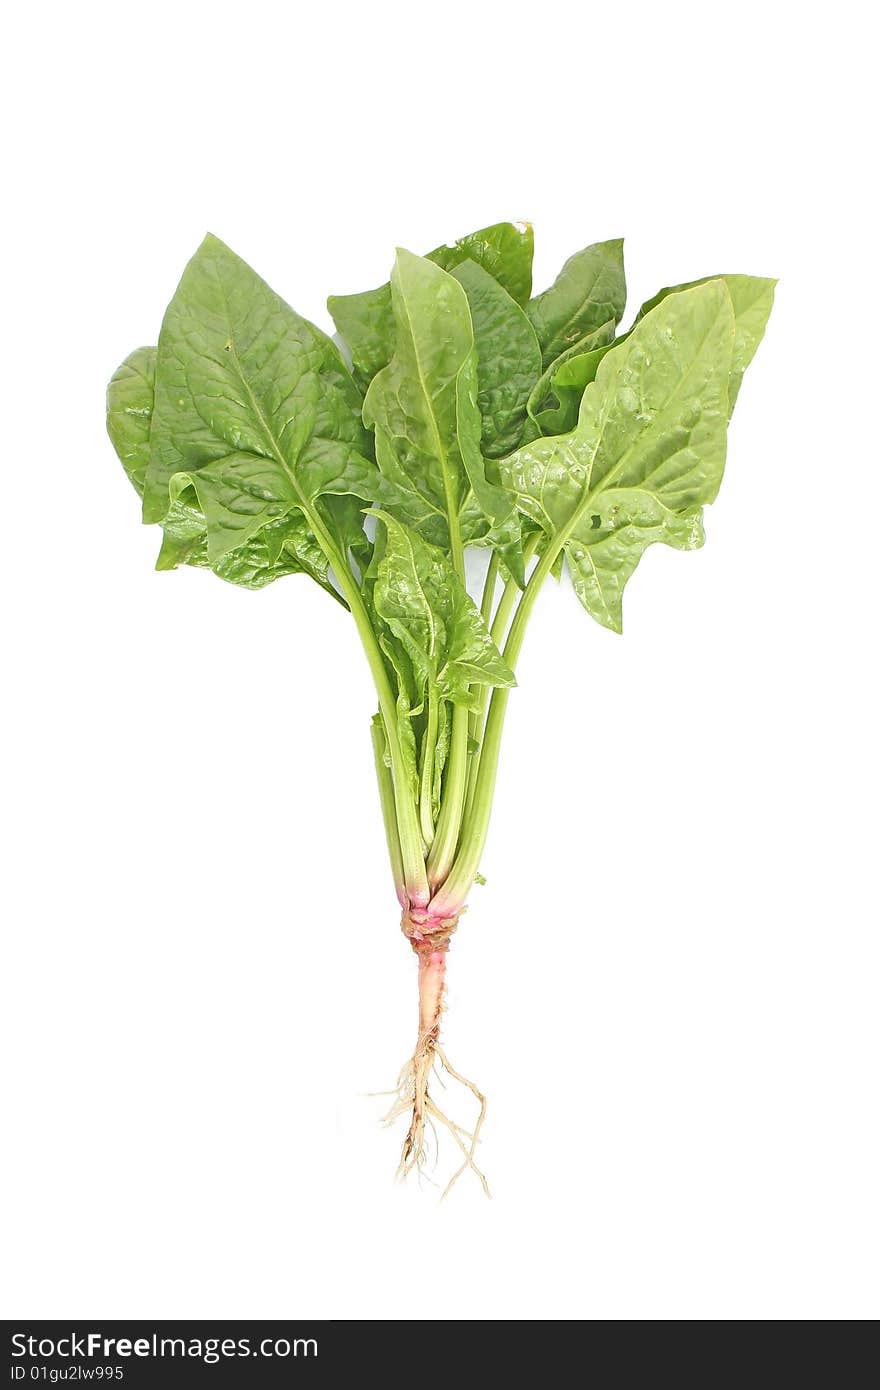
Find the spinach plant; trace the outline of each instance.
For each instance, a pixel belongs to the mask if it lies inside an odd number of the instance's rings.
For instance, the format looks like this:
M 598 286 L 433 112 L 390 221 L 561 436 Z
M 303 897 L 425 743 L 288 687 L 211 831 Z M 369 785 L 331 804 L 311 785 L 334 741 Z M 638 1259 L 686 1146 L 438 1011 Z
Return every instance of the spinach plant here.
M 339 342 L 297 314 L 221 241 L 209 235 L 188 264 L 163 320 L 157 347 L 140 347 L 121 364 L 108 386 L 109 435 L 143 506 L 143 518 L 163 530 L 157 569 L 195 565 L 252 590 L 291 574 L 307 574 L 351 614 L 375 684 L 378 708 L 371 727 L 380 802 L 404 932 L 418 959 L 419 1030 L 390 1116 L 409 1115 L 400 1171 L 422 1165 L 430 1125 L 445 1125 L 462 1152 L 458 1174 L 477 1169 L 475 1154 L 486 1102 L 449 1063 L 439 1039 L 447 951 L 478 873 L 487 833 L 505 714 L 527 625 L 544 580 L 567 570 L 581 604 L 598 623 L 620 632 L 622 592 L 646 547 L 658 541 L 685 551 L 703 544 L 702 507 L 715 499 L 723 474 L 729 416 L 772 309 L 774 280 L 725 274 L 661 290 L 620 334 L 626 299 L 622 242 L 606 240 L 572 255 L 548 290 L 532 296 L 532 229 L 502 222 L 420 256 L 398 250 L 389 284 L 328 300 Z M 435 1066 L 470 1086 L 481 1109 L 469 1132 L 445 1116 L 429 1086 Z M 482 592 L 470 596 L 465 556 L 475 546 L 489 552 Z

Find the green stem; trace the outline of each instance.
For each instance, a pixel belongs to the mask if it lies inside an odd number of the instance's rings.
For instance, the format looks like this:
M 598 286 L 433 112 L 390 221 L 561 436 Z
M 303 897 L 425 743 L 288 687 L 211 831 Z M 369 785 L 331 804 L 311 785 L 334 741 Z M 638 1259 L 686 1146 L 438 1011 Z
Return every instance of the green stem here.
M 467 783 L 468 709 L 465 705 L 452 704 L 452 725 L 448 758 L 444 776 L 443 797 L 437 826 L 427 863 L 428 882 L 432 890 L 444 881 L 454 859 L 458 842 Z
M 470 811 L 462 829 L 458 852 L 453 865 L 440 890 L 432 901 L 432 907 L 440 914 L 459 910 L 466 898 L 478 870 L 489 824 L 505 715 L 510 691 L 506 688 L 496 688 L 493 692 L 484 734 L 482 753 Z M 518 604 L 503 653 L 505 661 L 515 671 L 528 621 L 538 594 L 555 561 L 564 539 L 557 536 L 547 547 L 531 576 Z
M 396 705 L 383 658 L 365 607 L 359 586 L 344 554 L 339 548 L 318 509 L 315 500 L 304 492 L 294 469 L 267 419 L 244 371 L 235 346 L 230 321 L 230 338 L 227 345 L 232 351 L 242 386 L 271 446 L 272 454 L 287 475 L 316 537 L 333 570 L 356 624 L 377 690 L 392 766 L 398 829 L 407 887 L 414 905 L 425 906 L 429 895 L 415 803 L 409 785 L 396 724 Z
M 372 721 L 371 730 L 380 801 L 392 872 L 398 897 L 402 907 L 407 907 L 405 879 L 398 827 L 393 781 L 390 769 L 385 760 L 387 742 L 383 718 L 379 713 Z
M 376 686 L 391 759 L 399 837 L 407 888 L 414 905 L 423 906 L 428 902 L 428 887 L 415 803 L 409 784 L 396 724 L 396 705 L 384 661 L 358 585 L 345 555 L 338 545 L 317 507 L 316 500 L 304 492 L 295 471 L 266 417 L 243 369 L 231 333 L 228 346 L 232 351 L 242 386 L 248 396 L 275 458 L 289 478 L 301 506 L 323 551 L 331 566 L 354 619 Z
M 499 569 L 499 557 L 498 552 L 493 550 L 489 563 L 484 584 L 481 606 L 481 614 L 487 627 L 491 625 L 493 607 Z
M 442 882 L 454 859 L 460 830 L 467 783 L 467 760 L 469 713 L 466 707 L 453 704 L 449 752 L 443 780 L 442 798 L 438 820 L 427 863 L 427 876 L 431 891 Z M 444 486 L 446 490 L 447 514 L 451 556 L 454 568 L 462 583 L 466 584 L 463 546 L 458 512 L 455 507 L 448 471 L 444 466 Z
M 507 582 L 491 626 L 491 637 L 499 651 L 503 650 L 502 646 L 515 602 L 521 591 L 512 576 Z M 541 535 L 540 531 L 535 531 L 528 538 L 523 547 L 523 558 L 524 568 L 528 567 L 536 551 Z
M 430 896 L 425 868 L 423 847 L 415 803 L 411 792 L 396 725 L 396 705 L 385 664 L 357 582 L 316 507 L 304 498 L 304 509 L 317 539 L 329 562 L 353 617 L 371 670 L 378 695 L 391 762 L 397 823 L 405 883 L 410 898 L 415 906 L 426 906 Z
M 454 569 L 464 584 L 465 581 L 464 549 L 462 544 L 459 522 L 457 514 L 450 512 L 448 518 L 448 524 L 450 539 L 450 551 Z
M 478 708 L 471 716 L 470 732 L 478 748 L 471 756 L 463 820 L 466 824 L 471 813 L 482 754 L 486 714 L 491 688 L 483 685 L 478 691 Z M 520 591 L 516 582 L 511 576 L 506 583 L 491 626 L 490 634 L 498 650 L 502 650 L 502 645 L 513 608 Z M 533 556 L 541 534 L 535 531 L 529 538 L 523 548 L 524 566 L 528 565 Z M 484 618 L 486 618 L 484 593 Z
M 438 727 L 438 700 L 435 687 L 430 681 L 428 687 L 428 705 L 427 718 L 422 745 L 422 757 L 420 783 L 420 815 L 421 833 L 426 844 L 430 847 L 434 838 L 434 827 L 432 809 L 432 797 L 435 751 Z
M 485 579 L 481 604 L 481 615 L 486 626 L 490 627 L 499 570 L 499 557 L 497 551 L 493 551 L 489 563 Z M 468 723 L 469 739 L 478 745 L 481 735 L 482 721 L 487 695 L 487 688 L 482 686 L 478 688 L 478 709 L 469 711 Z M 466 796 L 464 815 L 467 814 L 469 795 L 474 764 L 470 761 L 468 773 L 468 792 Z

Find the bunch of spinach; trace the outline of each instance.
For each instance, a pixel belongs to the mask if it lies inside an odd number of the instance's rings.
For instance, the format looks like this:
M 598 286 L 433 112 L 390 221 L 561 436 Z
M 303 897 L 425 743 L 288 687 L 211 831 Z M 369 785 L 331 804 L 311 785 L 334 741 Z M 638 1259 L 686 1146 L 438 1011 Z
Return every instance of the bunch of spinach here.
M 484 1111 L 482 1095 L 478 1123 L 468 1133 L 441 1114 L 427 1083 L 436 1063 L 458 1077 L 439 1045 L 439 1025 L 448 945 L 478 871 L 489 821 L 505 712 L 529 616 L 545 578 L 566 569 L 580 602 L 600 624 L 620 631 L 622 592 L 646 547 L 658 541 L 685 551 L 703 544 L 702 511 L 722 482 L 729 415 L 772 308 L 773 280 L 725 274 L 662 290 L 641 308 L 627 333 L 617 332 L 626 306 L 622 241 L 593 244 L 571 257 L 548 290 L 532 296 L 532 229 L 502 222 L 420 256 L 400 250 L 388 284 L 328 300 L 340 344 L 295 312 L 217 238 L 208 236 L 187 266 L 162 323 L 158 346 L 137 349 L 119 366 L 108 387 L 109 436 L 143 504 L 143 518 L 163 530 L 157 569 L 199 566 L 254 590 L 288 574 L 306 573 L 351 612 L 375 683 L 378 702 L 372 733 L 381 804 L 403 927 L 419 959 L 420 1025 L 415 1053 L 401 1076 L 397 1113 L 410 1113 L 402 1170 L 422 1162 L 427 1124 L 445 1122 L 471 1168 Z M 470 597 L 465 557 L 471 546 L 490 552 L 481 595 Z

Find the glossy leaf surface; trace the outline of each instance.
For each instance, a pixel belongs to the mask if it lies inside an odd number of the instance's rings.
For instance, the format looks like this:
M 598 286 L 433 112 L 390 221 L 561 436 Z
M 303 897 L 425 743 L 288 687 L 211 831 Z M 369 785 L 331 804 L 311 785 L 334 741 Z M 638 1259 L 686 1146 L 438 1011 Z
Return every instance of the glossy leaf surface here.
M 526 314 L 497 281 L 475 262 L 468 259 L 451 272 L 464 289 L 470 310 L 477 357 L 477 398 L 482 424 L 481 440 L 478 445 L 486 458 L 495 459 L 513 451 L 522 441 L 528 403 L 541 374 L 541 353 L 534 330 Z
M 541 348 L 544 368 L 573 345 L 611 320 L 616 324 L 623 315 L 626 299 L 626 288 L 623 259 L 623 240 L 617 239 L 588 246 L 568 259 L 553 285 L 530 301 L 527 311 L 535 329 Z
M 143 496 L 150 453 L 150 431 L 154 402 L 156 347 L 140 347 L 130 354 L 117 369 L 108 385 L 106 419 L 108 434 L 126 473 L 139 495 Z
M 176 491 L 192 485 L 207 522 L 209 558 L 213 561 L 242 545 L 266 526 L 326 492 L 356 492 L 362 486 L 369 444 L 360 419 L 360 398 L 336 347 L 323 333 L 294 312 L 249 267 L 214 237 L 208 236 L 187 267 L 162 324 L 156 368 L 156 394 L 144 498 L 144 520 L 162 521 Z
M 377 613 L 406 652 L 412 664 L 418 686 L 422 689 L 430 682 L 440 697 L 471 704 L 470 685 L 509 686 L 516 684 L 512 673 L 503 661 L 478 610 L 445 554 L 388 514 L 378 513 L 387 533 L 384 553 L 378 568 L 373 600 Z
M 585 390 L 575 431 L 526 445 L 501 465 L 522 509 L 541 526 L 556 548 L 563 548 L 580 601 L 601 624 L 620 631 L 623 589 L 646 547 L 657 540 L 685 550 L 701 544 L 700 506 L 715 499 L 725 462 L 729 382 L 735 330 L 732 302 L 725 284 L 717 280 L 669 298 L 643 319 L 626 340 L 603 357 L 593 382 Z
M 450 272 L 469 258 L 494 278 L 519 305 L 527 304 L 531 292 L 533 233 L 530 224 L 508 223 L 495 224 L 464 236 L 453 243 L 435 248 L 425 258 Z M 394 353 L 395 333 L 390 284 L 386 283 L 373 290 L 342 296 L 331 296 L 327 302 L 328 309 L 351 354 L 355 377 L 364 390 L 374 376 L 387 365 Z
M 382 475 L 408 499 L 403 516 L 396 505 L 393 510 L 403 521 L 448 544 L 450 522 L 455 530 L 471 490 L 491 523 L 511 513 L 513 503 L 501 486 L 488 479 L 480 450 L 481 418 L 477 400 L 477 361 L 468 299 L 458 280 L 427 260 L 400 250 L 392 277 L 392 303 L 396 328 L 396 344 L 393 359 L 372 381 L 364 402 L 364 421 L 375 429 L 377 462 Z

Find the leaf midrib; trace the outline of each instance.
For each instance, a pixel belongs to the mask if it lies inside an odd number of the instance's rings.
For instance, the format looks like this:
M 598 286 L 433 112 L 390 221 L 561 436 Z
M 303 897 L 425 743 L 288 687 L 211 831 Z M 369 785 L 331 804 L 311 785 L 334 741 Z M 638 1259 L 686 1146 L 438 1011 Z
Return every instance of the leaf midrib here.
M 460 523 L 458 509 L 453 504 L 452 481 L 449 469 L 448 453 L 443 444 L 433 405 L 433 399 L 430 393 L 424 376 L 413 322 L 403 287 L 399 285 L 401 301 L 405 315 L 419 382 L 427 407 L 437 455 L 441 467 L 447 511 L 447 523 L 449 527 L 453 564 L 457 566 L 457 557 L 461 548 L 459 536 Z
M 310 501 L 301 487 L 293 465 L 288 463 L 273 430 L 265 416 L 246 375 L 238 353 L 227 294 L 218 270 L 214 266 L 214 274 L 223 303 L 225 320 L 229 333 L 230 354 L 236 368 L 241 383 L 268 442 L 275 459 L 290 479 L 304 512 L 311 518 L 313 511 Z

